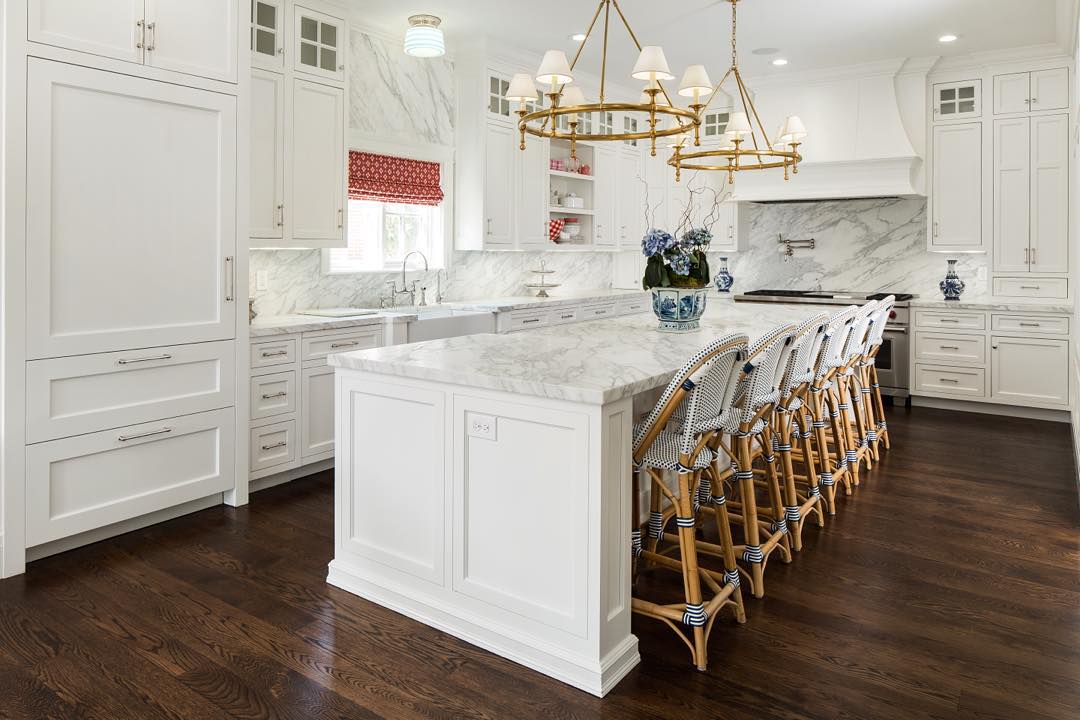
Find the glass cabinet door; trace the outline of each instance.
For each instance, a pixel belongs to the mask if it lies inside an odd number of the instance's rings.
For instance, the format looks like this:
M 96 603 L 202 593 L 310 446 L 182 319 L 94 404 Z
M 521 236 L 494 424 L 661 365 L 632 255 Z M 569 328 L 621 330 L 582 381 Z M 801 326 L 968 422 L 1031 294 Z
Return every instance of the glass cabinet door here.
M 505 118 L 511 117 L 511 103 L 505 96 L 509 89 L 509 79 L 495 74 L 490 74 L 488 80 L 488 89 L 487 110 L 490 114 Z
M 282 12 L 283 0 L 251 0 L 251 39 L 252 65 L 274 70 L 280 70 L 284 67 L 283 20 Z
M 934 115 L 935 121 L 969 118 L 981 115 L 981 80 L 934 84 Z
M 295 52 L 293 58 L 293 70 L 340 81 L 344 80 L 346 43 L 344 20 L 298 6 L 295 9 Z

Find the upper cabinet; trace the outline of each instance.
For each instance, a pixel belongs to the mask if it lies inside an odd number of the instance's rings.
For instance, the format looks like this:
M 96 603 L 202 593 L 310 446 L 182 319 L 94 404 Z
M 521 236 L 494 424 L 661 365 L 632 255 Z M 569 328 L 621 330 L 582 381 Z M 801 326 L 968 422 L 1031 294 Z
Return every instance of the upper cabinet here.
M 285 46 L 285 27 L 284 0 L 251 0 L 251 39 L 252 65 L 271 70 L 280 71 L 284 68 Z
M 933 107 L 934 121 L 939 122 L 980 117 L 982 113 L 981 98 L 982 81 L 977 79 L 961 81 L 933 84 Z
M 297 5 L 294 11 L 294 50 L 292 64 L 293 70 L 337 81 L 343 81 L 345 74 L 345 57 L 347 37 L 344 20 Z
M 971 123 L 939 125 L 933 128 L 933 187 L 931 199 L 931 222 L 929 250 L 983 250 L 982 225 L 983 214 L 982 199 L 982 123 Z
M 237 33 L 239 13 L 239 0 L 97 0 L 93 3 L 70 0 L 28 0 L 28 40 L 185 74 L 236 83 L 237 79 Z
M 1069 105 L 1069 75 L 1067 67 L 1054 69 L 1004 74 L 994 76 L 994 115 L 1066 109 Z

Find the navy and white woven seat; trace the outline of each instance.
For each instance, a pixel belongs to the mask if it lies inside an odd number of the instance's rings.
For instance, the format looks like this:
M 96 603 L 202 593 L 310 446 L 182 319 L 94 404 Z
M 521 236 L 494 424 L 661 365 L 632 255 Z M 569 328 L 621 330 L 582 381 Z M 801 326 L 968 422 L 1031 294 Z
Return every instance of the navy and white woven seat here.
M 650 445 L 637 465 L 658 470 L 681 471 L 687 471 L 680 463 L 682 445 L 682 435 L 676 432 L 662 431 Z M 715 454 L 706 446 L 693 458 L 690 470 L 701 470 L 711 465 Z

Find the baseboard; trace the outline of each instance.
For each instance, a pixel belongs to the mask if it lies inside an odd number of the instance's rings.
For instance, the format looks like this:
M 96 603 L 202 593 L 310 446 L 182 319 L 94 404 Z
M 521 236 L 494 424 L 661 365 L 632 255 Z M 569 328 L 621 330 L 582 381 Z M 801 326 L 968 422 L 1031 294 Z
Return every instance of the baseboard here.
M 986 414 L 1002 416 L 1062 422 L 1071 422 L 1070 411 L 1066 409 L 1051 409 L 1014 406 L 972 401 L 958 400 L 914 395 L 910 397 L 912 406 Z
M 291 481 L 333 468 L 335 464 L 334 457 L 287 470 L 280 473 L 249 481 L 249 493 L 254 493 L 287 483 Z
M 27 562 L 37 560 L 156 524 L 222 504 L 223 498 L 221 492 L 209 496 L 155 512 L 140 516 L 25 549 Z

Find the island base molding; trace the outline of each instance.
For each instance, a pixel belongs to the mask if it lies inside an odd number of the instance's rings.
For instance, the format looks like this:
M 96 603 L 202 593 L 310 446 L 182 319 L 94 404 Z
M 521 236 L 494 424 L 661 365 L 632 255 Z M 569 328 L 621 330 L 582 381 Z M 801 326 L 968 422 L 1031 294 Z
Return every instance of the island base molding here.
M 1013 417 L 1060 422 L 1071 422 L 1071 414 L 1069 410 L 1065 409 L 1040 408 L 998 404 L 981 401 L 974 401 L 928 396 L 912 395 L 910 399 L 912 407 L 921 407 Z
M 454 636 L 478 647 L 599 697 L 603 697 L 621 681 L 640 661 L 637 636 L 629 635 L 621 645 L 612 650 L 596 665 L 583 665 L 555 652 L 542 650 L 534 645 L 523 643 L 502 631 L 495 630 L 479 619 L 475 622 L 463 618 L 456 611 L 448 612 L 439 608 L 433 598 L 418 598 L 410 587 L 407 595 L 368 581 L 345 564 L 335 560 L 330 563 L 327 582 L 332 585 L 434 628 Z

